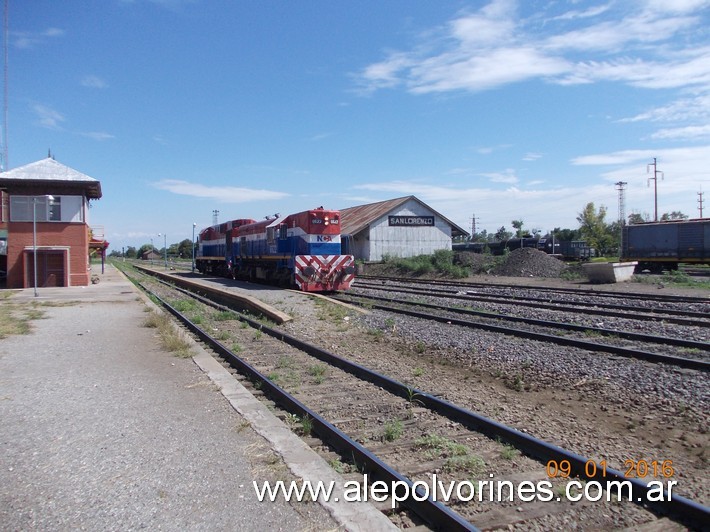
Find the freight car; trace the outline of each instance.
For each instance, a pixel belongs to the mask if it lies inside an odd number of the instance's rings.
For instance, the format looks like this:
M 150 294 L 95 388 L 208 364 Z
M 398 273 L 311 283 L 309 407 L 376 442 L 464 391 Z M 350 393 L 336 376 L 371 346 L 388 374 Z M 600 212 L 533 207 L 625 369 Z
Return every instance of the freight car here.
M 688 220 L 643 223 L 624 226 L 622 233 L 622 250 L 620 258 L 621 262 L 638 261 L 635 269 L 637 273 L 648 270 L 652 273 L 660 273 L 663 269 L 676 270 L 680 263 L 705 264 L 710 264 L 710 218 Z
M 340 212 L 318 208 L 286 216 L 277 216 L 258 222 L 251 219 L 239 219 L 208 227 L 199 233 L 196 257 L 196 267 L 201 273 L 218 275 L 238 279 L 267 282 L 296 288 L 309 292 L 341 290 L 348 289 L 353 281 L 355 271 L 354 256 L 341 254 L 340 225 Z
M 470 242 L 453 244 L 451 248 L 455 251 L 469 251 L 477 253 L 489 253 L 495 256 L 503 255 L 506 251 L 511 251 L 522 248 L 531 248 L 536 249 L 565 260 L 586 260 L 595 256 L 595 250 L 587 245 L 586 241 L 579 240 L 573 241 L 565 241 L 549 238 L 525 237 L 496 242 Z

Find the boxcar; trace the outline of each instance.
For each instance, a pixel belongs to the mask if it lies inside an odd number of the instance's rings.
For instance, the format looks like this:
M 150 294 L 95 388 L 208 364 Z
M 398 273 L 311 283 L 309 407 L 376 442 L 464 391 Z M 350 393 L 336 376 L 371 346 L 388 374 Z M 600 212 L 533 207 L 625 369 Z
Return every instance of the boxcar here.
M 622 234 L 622 250 L 620 259 L 622 262 L 637 261 L 636 272 L 648 270 L 654 273 L 658 273 L 665 269 L 672 270 L 677 269 L 680 263 L 703 264 L 710 264 L 710 218 L 688 220 L 644 223 L 624 226 Z

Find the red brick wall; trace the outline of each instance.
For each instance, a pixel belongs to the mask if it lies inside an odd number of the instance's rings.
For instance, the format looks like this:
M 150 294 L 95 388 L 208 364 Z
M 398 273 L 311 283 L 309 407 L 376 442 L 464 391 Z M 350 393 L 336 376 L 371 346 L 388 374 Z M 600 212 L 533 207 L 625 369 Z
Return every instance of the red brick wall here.
M 89 284 L 90 277 L 88 269 L 88 225 L 78 223 L 70 224 L 54 222 L 37 222 L 36 227 L 38 249 L 44 246 L 70 247 L 63 286 L 85 286 Z M 32 253 L 25 253 L 25 249 L 33 247 L 33 224 L 29 222 L 9 222 L 8 227 L 8 253 L 7 288 L 27 288 L 33 286 L 33 276 L 25 279 L 25 271 L 33 272 L 33 264 L 28 265 L 25 261 L 32 261 Z M 38 280 L 39 287 L 43 285 L 42 280 Z

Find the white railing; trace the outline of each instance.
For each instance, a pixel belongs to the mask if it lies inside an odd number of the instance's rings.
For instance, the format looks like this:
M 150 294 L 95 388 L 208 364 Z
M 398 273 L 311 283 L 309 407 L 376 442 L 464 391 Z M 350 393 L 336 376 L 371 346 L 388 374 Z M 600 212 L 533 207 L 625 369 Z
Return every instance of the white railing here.
M 104 240 L 105 235 L 104 226 L 92 226 L 90 227 L 92 238 L 92 239 L 100 241 Z

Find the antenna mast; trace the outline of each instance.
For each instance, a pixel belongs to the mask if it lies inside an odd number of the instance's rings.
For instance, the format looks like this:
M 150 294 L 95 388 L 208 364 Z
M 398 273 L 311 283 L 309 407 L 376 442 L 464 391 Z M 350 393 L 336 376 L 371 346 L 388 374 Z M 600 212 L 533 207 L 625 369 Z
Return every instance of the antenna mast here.
M 9 14 L 9 0 L 4 0 L 3 25 L 3 107 L 2 130 L 2 139 L 0 139 L 2 152 L 0 164 L 0 172 L 4 172 L 8 167 L 8 142 L 7 138 L 8 132 L 8 70 Z
M 472 223 L 472 233 L 471 235 L 473 239 L 477 233 L 477 221 L 480 219 L 475 216 L 475 212 L 474 214 L 473 212 L 471 221 Z
M 623 240 L 625 220 L 625 187 L 627 184 L 627 182 L 620 181 L 615 184 L 619 194 L 618 204 L 619 236 L 619 249 L 621 254 L 623 254 Z
M 625 187 L 627 184 L 627 182 L 620 181 L 615 184 L 619 193 L 618 206 L 618 218 L 620 225 L 625 225 Z

